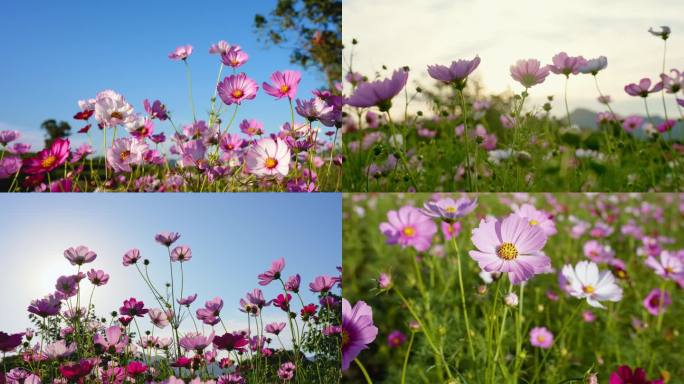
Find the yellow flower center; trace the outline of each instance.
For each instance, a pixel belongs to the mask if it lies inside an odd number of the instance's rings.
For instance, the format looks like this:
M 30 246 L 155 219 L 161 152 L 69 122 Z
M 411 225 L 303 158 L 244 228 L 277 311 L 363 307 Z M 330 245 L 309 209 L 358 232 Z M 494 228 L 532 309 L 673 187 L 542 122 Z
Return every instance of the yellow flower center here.
M 453 213 L 456 212 L 456 208 L 452 206 L 450 206 L 446 208 L 445 211 L 449 213 Z
M 349 342 L 349 337 L 348 333 L 344 330 L 342 330 L 341 334 L 342 342 L 342 346 L 344 346 L 348 344 Z
M 290 87 L 287 85 L 284 84 L 280 86 L 280 91 L 281 93 L 285 93 L 289 91 Z
M 126 151 L 121 152 L 119 156 L 121 161 L 125 161 L 130 155 L 130 151 L 126 150 Z
M 584 293 L 591 294 L 595 292 L 595 288 L 593 286 L 589 285 L 585 286 L 583 288 Z
M 545 341 L 545 337 L 543 335 L 539 335 L 538 337 L 537 335 L 537 341 L 541 343 Z
M 665 268 L 664 268 L 666 272 L 666 273 L 671 274 L 674 272 L 673 268 L 669 266 Z
M 52 155 L 50 155 L 41 161 L 41 166 L 44 168 L 50 168 L 54 165 L 57 160 L 56 156 Z
M 498 247 L 497 254 L 501 259 L 508 260 L 512 260 L 518 257 L 518 251 L 514 244 L 507 242 L 505 243 Z
M 538 225 L 539 223 L 538 221 L 533 219 L 534 220 L 530 220 L 529 223 L 532 226 Z
M 242 90 L 237 89 L 233 91 L 231 95 L 235 98 L 239 98 L 243 96 L 243 94 L 244 94 Z
M 402 231 L 405 237 L 413 237 L 415 234 L 415 230 L 413 227 L 409 226 L 405 227 Z
M 272 169 L 276 167 L 278 163 L 278 162 L 276 159 L 272 157 L 269 157 L 265 160 L 264 165 L 265 167 L 269 169 Z

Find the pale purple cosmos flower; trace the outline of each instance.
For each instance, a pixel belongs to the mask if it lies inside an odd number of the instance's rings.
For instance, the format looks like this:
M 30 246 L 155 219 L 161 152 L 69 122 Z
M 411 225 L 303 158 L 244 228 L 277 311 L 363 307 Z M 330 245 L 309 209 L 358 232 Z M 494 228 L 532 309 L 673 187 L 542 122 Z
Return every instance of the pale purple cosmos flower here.
M 178 299 L 177 301 L 180 305 L 184 305 L 188 307 L 196 300 L 197 296 L 197 294 L 193 294 L 188 296 L 187 297 Z
M 223 64 L 229 66 L 233 68 L 238 68 L 246 63 L 249 59 L 249 55 L 238 47 L 234 46 L 224 53 L 221 54 L 221 59 Z
M 193 49 L 192 45 L 182 45 L 184 46 L 179 46 L 173 51 L 168 55 L 169 59 L 176 60 L 186 60 L 192 53 Z
M 91 269 L 87 274 L 87 276 L 89 280 L 93 285 L 97 286 L 101 286 L 105 285 L 108 281 L 110 276 L 103 271 L 104 270 L 99 270 Z
M 191 140 L 180 145 L 179 148 L 180 159 L 178 163 L 181 167 L 197 167 L 204 159 L 205 154 L 207 149 L 202 138 L 196 140 Z
M 454 84 L 458 89 L 462 89 L 465 87 L 467 78 L 479 65 L 481 60 L 477 55 L 473 60 L 463 60 L 453 61 L 449 67 L 442 65 L 432 65 L 427 68 L 428 73 L 432 78 L 450 84 Z
M 333 107 L 328 105 L 325 101 L 316 97 L 308 100 L 303 100 L 297 99 L 295 109 L 298 114 L 306 119 L 310 122 L 312 122 L 320 120 L 323 125 L 328 126 L 334 125 L 334 119 L 331 119 Z
M 124 254 L 123 259 L 123 264 L 124 266 L 128 266 L 137 263 L 137 261 L 141 258 L 139 249 L 134 248 L 129 250 Z
M 394 71 L 391 78 L 382 80 L 378 80 L 371 82 L 364 82 L 357 87 L 353 95 L 346 100 L 346 104 L 354 107 L 358 107 L 362 108 L 367 107 L 378 106 L 381 111 L 386 112 L 391 108 L 391 99 L 395 96 L 405 87 L 409 73 L 403 69 L 399 69 Z
M 351 363 L 358 355 L 362 350 L 367 349 L 367 345 L 374 341 L 378 333 L 378 329 L 373 323 L 372 312 L 372 308 L 362 301 L 358 301 L 353 307 L 344 297 L 342 300 L 342 322 L 341 326 L 342 342 L 342 370 L 344 371 L 348 369 Z
M 268 301 L 264 298 L 263 293 L 260 289 L 257 288 L 252 291 L 247 293 L 246 297 L 249 302 L 250 303 L 254 305 L 260 309 L 266 306 L 270 305 L 270 301 Z
M 60 276 L 57 281 L 56 286 L 56 290 L 67 298 L 75 296 L 79 292 L 78 280 L 79 282 L 78 276 L 74 275 L 69 276 Z
M 82 265 L 91 262 L 95 260 L 97 256 L 95 252 L 91 251 L 88 247 L 82 245 L 75 248 L 71 247 L 64 251 L 64 257 L 73 265 Z
M 599 308 L 605 308 L 599 301 L 611 301 L 616 302 L 621 300 L 623 292 L 621 287 L 616 283 L 613 275 L 609 270 L 599 271 L 598 267 L 595 263 L 586 261 L 579 261 L 574 268 L 568 264 L 563 267 L 561 273 L 565 281 L 565 289 L 567 293 L 576 298 L 586 298 L 588 305 Z
M 2 130 L 4 131 L 0 131 L 0 145 L 5 146 L 9 143 L 20 138 L 21 134 L 19 131 L 13 130 Z
M 645 264 L 656 272 L 657 275 L 667 279 L 676 280 L 684 278 L 684 261 L 676 255 L 666 251 L 661 251 L 657 260 L 654 256 L 650 256 L 646 259 Z
M 133 317 L 135 316 L 142 317 L 147 313 L 148 313 L 148 309 L 144 308 L 144 304 L 142 301 L 138 301 L 134 298 L 131 297 L 130 299 L 124 301 L 122 306 L 119 310 L 120 315 L 128 316 Z
M 532 346 L 539 347 L 545 349 L 550 348 L 553 344 L 554 339 L 553 335 L 547 328 L 543 327 L 535 327 L 530 330 L 530 342 Z
M 625 118 L 622 124 L 623 129 L 627 132 L 633 132 L 642 126 L 644 122 L 644 118 L 640 116 L 636 115 L 632 115 Z
M 555 222 L 553 220 L 552 215 L 545 211 L 536 209 L 532 204 L 524 204 L 518 207 L 513 213 L 517 215 L 528 220 L 528 221 L 531 226 L 539 226 L 547 236 L 551 236 L 557 233 Z
M 32 313 L 43 318 L 59 314 L 61 308 L 62 302 L 62 298 L 61 294 L 57 293 L 55 294 L 50 294 L 40 299 L 33 300 L 28 308 L 28 312 Z
M 300 282 L 301 284 L 301 278 L 299 274 L 295 274 L 295 275 L 290 276 L 287 280 L 285 284 L 285 289 L 292 292 L 297 293 L 299 292 Z
M 561 52 L 553 56 L 552 63 L 547 67 L 550 71 L 556 74 L 564 74 L 567 78 L 571 74 L 575 75 L 579 73 L 580 69 L 586 64 L 586 60 L 581 56 L 568 56 L 566 52 Z
M 162 329 L 169 325 L 169 319 L 166 313 L 160 309 L 150 309 L 148 315 L 153 325 L 161 329 Z
M 257 135 L 261 135 L 264 133 L 263 128 L 263 123 L 255 119 L 244 119 L 240 124 L 240 130 L 244 133 L 251 137 Z
M 513 64 L 510 68 L 511 77 L 520 83 L 526 88 L 530 88 L 534 85 L 543 83 L 545 79 L 549 74 L 549 70 L 547 66 L 542 67 L 539 61 L 535 59 L 529 59 L 525 60 L 518 60 L 514 66 Z
M 277 335 L 285 329 L 286 325 L 283 321 L 278 323 L 273 323 L 267 324 L 265 328 L 266 332 L 276 335 Z
M 266 93 L 279 99 L 286 97 L 293 100 L 296 96 L 298 86 L 301 80 L 301 73 L 298 71 L 290 70 L 286 70 L 282 72 L 276 71 L 271 75 L 270 79 L 273 85 L 263 82 L 262 86 Z
M 442 198 L 436 201 L 431 200 L 424 203 L 424 209 L 421 210 L 422 213 L 433 218 L 437 218 L 447 222 L 453 222 L 458 219 L 461 218 L 470 213 L 477 207 L 477 199 L 470 200 L 470 199 L 464 197 L 457 200 L 449 198 Z
M 211 45 L 208 52 L 211 54 L 223 54 L 227 52 L 232 47 L 227 41 L 223 40 L 219 40 L 218 43 L 214 44 Z M 238 49 L 240 48 L 236 46 Z
M 437 227 L 430 217 L 425 215 L 421 210 L 412 206 L 405 206 L 396 211 L 390 211 L 387 213 L 388 221 L 380 224 L 379 229 L 387 238 L 387 244 L 398 244 L 404 247 L 413 246 L 418 252 L 423 252 L 429 249 L 434 235 L 437 231 Z
M 327 292 L 334 287 L 337 282 L 336 278 L 326 275 L 322 275 L 316 277 L 313 282 L 309 283 L 309 287 L 312 292 Z
M 259 285 L 265 286 L 269 284 L 273 281 L 279 279 L 281 275 L 281 273 L 285 266 L 285 262 L 284 258 L 280 258 L 272 262 L 270 269 L 263 273 L 258 275 Z
M 277 372 L 278 376 L 281 380 L 288 381 L 292 380 L 294 377 L 296 369 L 296 365 L 291 362 L 286 362 L 282 364 L 281 365 Z
M 503 219 L 482 219 L 477 229 L 473 229 L 471 239 L 477 249 L 469 252 L 470 256 L 477 261 L 481 269 L 487 272 L 507 272 L 512 284 L 518 284 L 531 278 L 537 274 L 550 272 L 550 260 L 542 251 L 548 237 L 540 227 L 531 225 L 528 219 L 512 214 Z
M 180 234 L 176 232 L 162 232 L 155 235 L 155 240 L 159 243 L 168 247 L 180 238 Z
M 387 345 L 391 348 L 398 348 L 402 346 L 406 340 L 406 336 L 400 331 L 398 330 L 394 330 L 388 334 L 387 341 Z
M 579 72 L 586 74 L 590 74 L 596 76 L 599 72 L 607 67 L 607 58 L 604 56 L 600 56 L 597 58 L 586 60 L 584 64 L 579 68 Z
M 188 246 L 182 245 L 174 248 L 171 253 L 170 257 L 172 261 L 176 262 L 177 261 L 182 263 L 183 262 L 191 260 L 192 256 L 192 252 L 190 248 Z
M 250 100 L 255 98 L 258 90 L 258 86 L 255 81 L 247 77 L 246 73 L 240 73 L 240 74 L 228 76 L 221 82 L 217 86 L 217 91 L 219 96 L 224 103 L 228 105 L 235 104 L 233 103 L 240 105 L 243 100 Z
M 196 332 L 190 332 L 181 338 L 179 342 L 180 346 L 189 351 L 194 351 L 199 354 L 201 354 L 205 348 L 212 344 L 215 336 L 213 331 L 209 336 L 205 336 L 200 333 Z
M 624 87 L 626 93 L 632 96 L 647 97 L 651 93 L 660 91 L 663 87 L 663 83 L 660 82 L 651 87 L 652 83 L 650 79 L 646 78 L 642 78 L 639 82 L 639 84 L 631 83 Z
M 654 316 L 658 316 L 666 311 L 667 307 L 672 304 L 672 301 L 669 294 L 665 291 L 661 291 L 660 289 L 654 287 L 646 297 L 643 302 L 644 307 L 650 314 Z
M 668 93 L 675 94 L 679 92 L 684 86 L 684 74 L 676 69 L 671 69 L 670 73 L 673 75 L 668 75 L 664 73 L 660 74 L 661 81 L 663 85 L 664 90 Z
M 131 172 L 131 165 L 139 165 L 143 163 L 145 152 L 149 149 L 147 144 L 144 141 L 129 137 L 125 137 L 116 139 L 111 147 L 107 149 L 107 165 L 109 166 L 118 172 Z

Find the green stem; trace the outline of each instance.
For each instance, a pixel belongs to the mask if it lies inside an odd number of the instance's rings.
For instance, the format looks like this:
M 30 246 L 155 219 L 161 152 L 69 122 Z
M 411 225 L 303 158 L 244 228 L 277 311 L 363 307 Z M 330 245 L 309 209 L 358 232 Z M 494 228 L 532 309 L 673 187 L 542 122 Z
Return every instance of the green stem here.
M 460 96 L 462 107 L 463 116 L 464 134 L 466 154 L 466 174 L 469 181 L 469 192 L 477 191 L 477 156 L 475 153 L 475 162 L 474 167 L 471 173 L 470 152 L 469 144 L 470 140 L 468 133 L 467 116 L 467 107 L 464 95 L 462 90 L 457 90 Z M 477 152 L 477 147 L 475 147 L 473 151 Z M 473 176 L 475 179 L 474 181 Z
M 186 74 L 188 82 L 188 95 L 192 110 L 194 123 L 196 120 L 197 122 L 194 102 L 192 94 L 192 81 L 191 74 L 189 66 L 187 59 L 182 60 L 184 61 L 186 69 Z
M 358 358 L 355 358 L 354 361 L 360 369 L 362 372 L 368 384 L 372 384 L 372 381 L 367 371 L 363 365 Z
M 408 363 L 411 350 L 416 332 L 415 331 L 411 333 L 411 335 L 407 349 L 404 360 L 402 369 L 401 380 L 401 384 L 405 384 L 406 380 L 406 376 Z
M 473 346 L 468 315 L 465 298 L 464 288 L 462 274 L 462 270 L 460 252 L 456 239 L 456 236 L 453 236 L 451 240 L 457 255 L 457 267 L 459 283 L 463 316 L 465 321 L 467 337 L 469 349 L 470 354 L 472 359 L 475 360 L 474 348 Z
M 567 116 L 568 124 L 568 129 L 572 126 L 569 109 L 568 101 L 567 97 L 568 91 L 569 75 L 566 75 L 566 78 L 564 90 L 564 102 Z

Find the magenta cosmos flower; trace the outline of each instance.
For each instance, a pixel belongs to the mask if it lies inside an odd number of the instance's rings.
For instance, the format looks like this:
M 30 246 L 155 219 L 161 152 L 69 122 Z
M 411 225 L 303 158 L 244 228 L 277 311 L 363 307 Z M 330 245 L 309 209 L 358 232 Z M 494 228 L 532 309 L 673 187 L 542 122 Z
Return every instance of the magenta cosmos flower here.
M 510 66 L 510 71 L 512 78 L 522 84 L 525 88 L 529 88 L 537 84 L 541 84 L 549 74 L 549 70 L 547 66 L 542 67 L 539 61 L 535 59 L 528 59 L 526 60 L 518 60 L 515 65 Z
M 638 84 L 632 83 L 629 84 L 624 87 L 625 92 L 631 96 L 648 97 L 649 94 L 660 91 L 663 87 L 663 83 L 660 82 L 651 87 L 652 83 L 650 79 L 646 78 L 642 78 Z
M 553 339 L 554 339 L 553 335 L 547 328 L 543 327 L 533 327 L 530 332 L 530 342 L 532 346 L 539 347 L 545 349 L 550 348 L 553 344 Z
M 426 202 L 422 211 L 424 214 L 431 217 L 440 219 L 447 222 L 453 222 L 458 219 L 461 218 L 470 213 L 477 207 L 477 199 L 470 200 L 466 198 L 461 198 L 457 200 L 454 200 L 450 198 L 443 198 L 436 201 L 431 200 Z
M 162 232 L 155 235 L 155 240 L 159 243 L 168 247 L 180 238 L 180 234 L 176 232 Z
M 450 84 L 454 84 L 458 89 L 462 89 L 466 86 L 467 77 L 479 66 L 480 62 L 479 56 L 477 56 L 471 60 L 464 60 L 452 61 L 451 66 L 437 65 L 432 65 L 427 68 L 428 73 L 432 78 Z
M 672 301 L 669 294 L 665 291 L 662 291 L 657 288 L 653 288 L 643 301 L 643 305 L 650 314 L 657 316 L 662 313 L 664 313 L 667 307 L 672 304 Z
M 529 279 L 535 275 L 551 271 L 550 260 L 542 251 L 548 237 L 540 227 L 531 225 L 528 219 L 512 214 L 503 219 L 483 219 L 477 228 L 472 231 L 471 239 L 477 249 L 469 252 L 470 256 L 477 261 L 481 269 L 487 272 L 507 272 L 512 285 Z
M 258 90 L 258 86 L 256 82 L 248 77 L 245 73 L 239 73 L 239 74 L 226 77 L 224 80 L 217 85 L 217 91 L 222 101 L 227 105 L 236 104 L 240 105 L 242 101 L 254 99 Z
M 406 336 L 400 331 L 398 330 L 394 330 L 388 334 L 387 341 L 387 345 L 391 348 L 397 348 L 402 346 L 406 340 Z
M 557 233 L 556 227 L 551 214 L 542 210 L 539 210 L 530 204 L 523 204 L 514 211 L 515 214 L 523 218 L 527 219 L 531 226 L 539 226 L 548 237 Z
M 117 326 L 112 326 L 105 329 L 104 335 L 99 333 L 95 334 L 94 339 L 94 343 L 103 347 L 105 351 L 112 353 L 121 353 L 125 349 L 128 344 L 129 339 L 127 334 L 122 331 L 121 327 Z
M 316 277 L 313 282 L 309 283 L 309 287 L 312 292 L 327 292 L 334 287 L 337 282 L 337 278 L 326 275 L 322 275 Z
M 167 56 L 173 60 L 186 60 L 192 53 L 193 49 L 192 45 L 182 45 L 184 46 L 179 46 Z
M 70 143 L 68 139 L 59 138 L 54 140 L 51 146 L 38 152 L 35 157 L 24 159 L 24 171 L 26 174 L 33 175 L 42 174 L 53 170 L 61 166 L 68 158 L 70 151 Z
M 403 69 L 399 69 L 394 71 L 391 78 L 382 80 L 378 80 L 371 82 L 365 82 L 359 85 L 352 96 L 346 100 L 346 104 L 354 107 L 358 107 L 362 108 L 367 107 L 378 106 L 381 111 L 388 111 L 391 107 L 391 99 L 395 96 L 405 87 L 409 73 Z
M 25 333 L 10 334 L 0 331 L 0 350 L 4 353 L 11 352 L 22 343 L 22 339 Z
M 257 176 L 286 176 L 289 172 L 289 168 L 291 157 L 290 149 L 284 141 L 277 137 L 270 137 L 261 139 L 251 146 L 247 152 L 245 162 L 245 167 L 246 171 Z
M 282 72 L 276 71 L 271 75 L 270 79 L 273 85 L 263 82 L 262 86 L 266 93 L 279 99 L 286 97 L 293 100 L 296 96 L 298 86 L 301 80 L 301 75 L 300 71 L 286 70 Z
M 144 303 L 141 301 L 137 301 L 134 297 L 124 301 L 122 307 L 120 307 L 119 312 L 122 315 L 133 317 L 135 316 L 142 317 L 149 311 L 144 308 Z
M 134 248 L 129 250 L 124 254 L 123 259 L 123 264 L 124 266 L 128 266 L 137 263 L 137 261 L 141 258 L 139 249 Z
M 396 211 L 389 211 L 387 215 L 388 221 L 380 224 L 379 229 L 387 238 L 387 244 L 398 244 L 404 247 L 411 246 L 420 252 L 426 251 L 431 245 L 432 238 L 437 231 L 437 227 L 430 217 L 425 215 L 421 210 L 412 206 L 405 206 Z
M 46 317 L 53 316 L 59 314 L 62 305 L 61 298 L 60 294 L 50 294 L 40 299 L 33 300 L 28 308 L 28 312 L 35 314 L 41 317 Z
M 97 256 L 95 252 L 91 251 L 88 247 L 82 245 L 75 248 L 71 247 L 64 251 L 64 256 L 72 265 L 76 265 L 80 266 L 84 264 L 89 263 L 95 260 Z
M 663 384 L 663 379 L 651 380 L 647 380 L 646 376 L 646 372 L 641 368 L 636 368 L 633 372 L 630 367 L 626 365 L 621 365 L 615 372 L 611 373 L 609 384 Z
M 249 345 L 249 340 L 243 335 L 238 332 L 233 333 L 225 333 L 224 335 L 213 338 L 213 344 L 219 349 L 229 351 L 236 351 L 245 352 L 245 346 Z
M 277 280 L 281 277 L 281 273 L 285 266 L 285 262 L 284 258 L 280 258 L 272 262 L 270 269 L 263 273 L 258 275 L 259 285 L 265 286 L 271 283 L 272 281 Z
M 281 364 L 277 372 L 278 376 L 281 380 L 288 381 L 293 379 L 295 374 L 296 368 L 295 364 L 291 362 L 286 362 L 282 364 Z
M 579 73 L 580 69 L 588 62 L 581 56 L 568 56 L 566 52 L 561 52 L 552 57 L 552 63 L 547 67 L 550 71 L 556 74 L 564 74 L 567 78 L 571 74 L 575 75 Z
M 342 370 L 347 370 L 350 364 L 358 355 L 362 350 L 367 349 L 367 345 L 374 341 L 378 333 L 378 329 L 373 323 L 372 312 L 372 308 L 362 301 L 359 301 L 352 307 L 347 299 L 342 298 L 342 322 L 341 326 L 342 344 Z

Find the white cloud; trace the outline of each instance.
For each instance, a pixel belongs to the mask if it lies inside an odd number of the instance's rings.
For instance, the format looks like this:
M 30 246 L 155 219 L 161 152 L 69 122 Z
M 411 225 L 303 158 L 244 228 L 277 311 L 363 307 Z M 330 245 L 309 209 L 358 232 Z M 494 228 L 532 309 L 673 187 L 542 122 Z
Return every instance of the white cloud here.
M 520 58 L 537 58 L 547 64 L 553 55 L 561 51 L 589 58 L 604 55 L 608 57 L 608 69 L 599 75 L 602 91 L 612 96 L 617 113 L 643 113 L 643 103 L 623 93 L 624 85 L 646 77 L 655 78 L 661 71 L 663 41 L 647 32 L 650 26 L 669 25 L 674 32 L 668 41 L 668 68 L 684 68 L 684 23 L 677 15 L 684 13 L 684 2 L 677 0 L 662 0 L 657 3 L 634 0 L 607 0 L 603 1 L 579 0 L 573 2 L 522 0 L 516 2 L 485 0 L 402 0 L 376 0 L 372 2 L 360 0 L 344 0 L 343 5 L 343 34 L 346 45 L 345 60 L 346 66 L 352 37 L 360 41 L 354 49 L 354 69 L 372 76 L 383 64 L 391 69 L 406 65 L 412 68 L 411 80 L 430 85 L 425 69 L 428 64 L 445 63 L 461 58 L 471 58 L 478 54 L 483 61 L 475 73 L 488 92 L 500 93 L 510 89 L 519 92 L 521 87 L 509 77 L 509 66 Z M 585 107 L 597 110 L 601 107 L 596 101 L 597 92 L 591 76 L 571 77 L 569 87 L 569 101 L 572 107 Z M 564 111 L 562 103 L 563 77 L 551 74 L 544 84 L 532 88 L 533 102 L 541 105 L 546 95 L 555 95 L 554 111 Z M 660 96 L 650 99 L 651 110 L 662 114 Z M 672 111 L 677 108 L 670 94 L 667 110 Z

